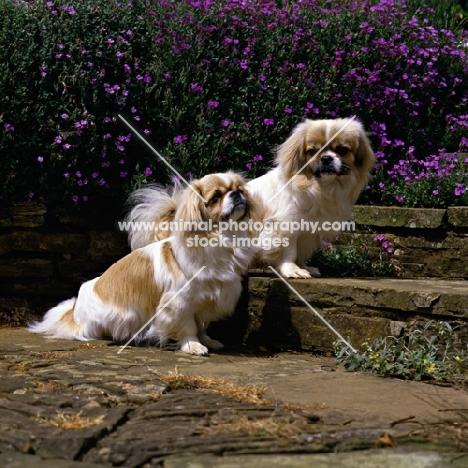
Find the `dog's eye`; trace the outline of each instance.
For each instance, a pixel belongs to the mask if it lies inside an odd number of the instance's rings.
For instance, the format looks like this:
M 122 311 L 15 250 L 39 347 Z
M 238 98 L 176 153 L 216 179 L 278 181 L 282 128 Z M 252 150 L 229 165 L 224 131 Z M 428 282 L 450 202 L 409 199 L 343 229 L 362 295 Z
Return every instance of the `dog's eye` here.
M 214 204 L 218 202 L 221 197 L 222 196 L 218 193 L 214 195 L 210 200 L 210 204 Z
M 337 146 L 335 151 L 338 155 L 343 156 L 349 152 L 348 148 L 343 146 Z

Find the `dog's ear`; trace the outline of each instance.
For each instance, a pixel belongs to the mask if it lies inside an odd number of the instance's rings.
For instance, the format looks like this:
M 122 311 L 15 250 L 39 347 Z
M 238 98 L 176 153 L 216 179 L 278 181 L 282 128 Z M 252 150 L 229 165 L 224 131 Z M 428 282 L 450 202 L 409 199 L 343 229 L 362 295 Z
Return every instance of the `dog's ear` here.
M 175 214 L 175 218 L 177 222 L 180 221 L 191 223 L 200 223 L 205 220 L 206 208 L 201 195 L 201 188 L 197 182 L 191 184 L 192 189 L 188 188 L 185 190 L 183 195 L 180 200 L 180 204 Z M 194 225 L 192 230 L 197 230 Z
M 358 137 L 358 146 L 355 153 L 354 163 L 355 169 L 355 174 L 357 178 L 355 186 L 351 192 L 351 202 L 355 203 L 361 193 L 365 188 L 371 178 L 371 173 L 375 164 L 375 155 L 372 149 L 368 138 L 364 130 L 360 130 Z
M 375 162 L 375 155 L 373 150 L 372 150 L 370 142 L 365 132 L 361 131 L 358 138 L 358 145 L 355 156 L 355 163 L 356 167 L 361 168 L 366 172 L 370 172 L 374 166 Z
M 296 174 L 307 161 L 305 150 L 305 140 L 307 128 L 309 123 L 307 120 L 297 125 L 294 129 L 290 137 L 283 143 L 277 147 L 277 155 L 275 161 L 276 165 L 281 168 L 283 174 L 290 178 Z

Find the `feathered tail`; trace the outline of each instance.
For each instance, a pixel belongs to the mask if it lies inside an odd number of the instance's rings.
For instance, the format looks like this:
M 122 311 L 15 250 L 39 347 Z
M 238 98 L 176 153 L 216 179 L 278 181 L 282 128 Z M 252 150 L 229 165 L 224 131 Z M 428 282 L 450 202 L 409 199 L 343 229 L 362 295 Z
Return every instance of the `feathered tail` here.
M 28 328 L 29 331 L 35 333 L 41 333 L 46 335 L 50 338 L 77 339 L 85 339 L 82 334 L 81 327 L 74 319 L 74 309 L 76 301 L 76 297 L 62 302 L 55 307 L 49 310 L 45 315 L 42 321 L 32 323 Z
M 169 230 L 165 229 L 160 229 L 160 222 L 169 223 L 174 220 L 174 215 L 178 205 L 177 200 L 181 191 L 180 186 L 176 186 L 170 191 L 161 186 L 155 185 L 151 185 L 146 187 L 138 189 L 131 193 L 127 202 L 128 205 L 134 205 L 126 217 L 125 220 L 130 228 L 128 236 L 131 249 L 134 250 L 164 239 L 170 236 Z

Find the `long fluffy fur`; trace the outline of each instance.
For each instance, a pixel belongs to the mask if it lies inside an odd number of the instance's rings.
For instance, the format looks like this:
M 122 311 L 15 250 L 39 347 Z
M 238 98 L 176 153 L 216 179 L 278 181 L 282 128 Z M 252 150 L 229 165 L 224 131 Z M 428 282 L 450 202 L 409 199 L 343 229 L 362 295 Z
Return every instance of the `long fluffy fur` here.
M 51 338 L 89 340 L 109 337 L 118 342 L 129 340 L 151 319 L 151 321 L 135 340 L 166 346 L 171 340 L 183 351 L 194 354 L 207 354 L 208 348 L 219 349 L 222 344 L 208 337 L 205 330 L 210 322 L 228 316 L 233 312 L 241 292 L 241 276 L 247 269 L 253 253 L 249 246 L 237 247 L 232 245 L 232 238 L 228 238 L 228 246 L 223 244 L 188 247 L 187 241 L 194 233 L 183 231 L 172 231 L 169 237 L 137 249 L 110 267 L 102 276 L 84 283 L 80 289 L 77 297 L 63 302 L 48 311 L 42 321 L 31 324 L 29 330 L 36 333 L 42 333 Z M 177 192 L 178 206 L 174 206 L 173 199 L 159 191 L 157 197 L 158 213 L 174 212 L 175 219 L 192 222 L 204 218 L 218 220 L 222 215 L 239 219 L 247 213 L 248 200 L 239 194 L 243 187 L 243 179 L 231 173 L 226 175 L 212 175 L 191 183 L 194 189 L 207 197 L 211 192 L 204 192 L 205 187 L 218 187 L 225 192 L 221 200 L 206 206 L 193 191 L 187 188 Z M 211 238 L 218 236 L 217 232 L 196 233 Z M 205 267 L 193 281 L 187 284 L 203 266 Z M 232 202 L 241 200 L 241 205 Z
M 133 191 L 127 201 L 128 206 L 133 206 L 127 215 L 125 221 L 136 223 L 158 223 L 165 220 L 170 221 L 173 219 L 178 205 L 178 200 L 181 196 L 182 190 L 181 186 L 177 185 L 171 190 L 159 185 L 150 185 Z M 162 231 L 143 229 L 141 230 L 130 230 L 128 236 L 130 246 L 132 250 L 143 247 L 151 243 L 167 237 Z

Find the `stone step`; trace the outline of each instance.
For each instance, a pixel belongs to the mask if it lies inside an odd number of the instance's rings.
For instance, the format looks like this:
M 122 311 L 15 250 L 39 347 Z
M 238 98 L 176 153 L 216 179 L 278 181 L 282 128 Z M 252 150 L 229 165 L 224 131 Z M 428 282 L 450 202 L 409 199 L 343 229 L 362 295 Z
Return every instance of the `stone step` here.
M 289 284 L 328 322 L 356 348 L 364 342 L 389 335 L 398 336 L 422 327 L 429 321 L 446 321 L 459 328 L 459 335 L 468 338 L 468 281 L 458 280 L 374 278 L 319 278 L 304 280 L 288 280 Z M 259 276 L 252 271 L 248 279 L 248 290 L 241 299 L 235 317 L 221 326 L 220 331 L 225 341 L 231 336 L 239 339 L 241 334 L 244 342 L 269 347 L 274 346 L 331 351 L 337 337 L 304 302 L 295 292 L 291 291 L 280 278 L 266 274 Z

